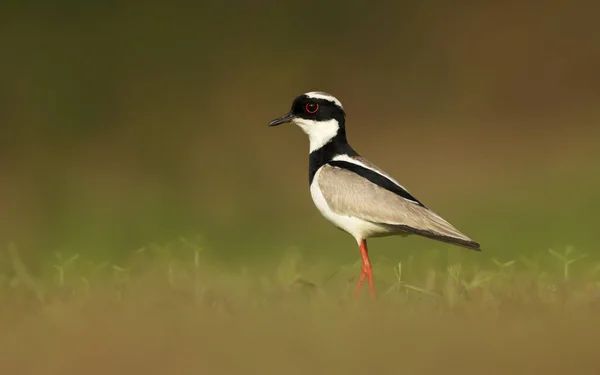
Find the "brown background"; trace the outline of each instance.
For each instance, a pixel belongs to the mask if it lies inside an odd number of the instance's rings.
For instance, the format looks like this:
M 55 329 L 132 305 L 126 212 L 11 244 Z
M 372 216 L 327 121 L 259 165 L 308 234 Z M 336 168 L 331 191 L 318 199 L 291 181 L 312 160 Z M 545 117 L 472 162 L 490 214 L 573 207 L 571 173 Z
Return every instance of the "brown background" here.
M 571 244 L 592 252 L 597 210 L 600 100 L 600 34 L 593 2 L 453 2 L 385 2 L 369 4 L 360 1 L 300 2 L 253 1 L 152 4 L 61 1 L 54 4 L 34 1 L 2 4 L 0 28 L 0 240 L 17 242 L 31 254 L 48 254 L 53 251 L 89 252 L 103 257 L 126 253 L 147 243 L 199 235 L 211 252 L 253 258 L 291 245 L 321 254 L 354 245 L 322 220 L 310 202 L 307 185 L 307 139 L 296 127 L 269 129 L 266 122 L 286 111 L 295 95 L 312 90 L 325 90 L 337 96 L 347 108 L 349 139 L 356 149 L 401 181 L 416 196 L 496 254 L 502 251 L 536 251 Z M 405 242 L 381 240 L 381 249 L 442 246 L 410 239 Z

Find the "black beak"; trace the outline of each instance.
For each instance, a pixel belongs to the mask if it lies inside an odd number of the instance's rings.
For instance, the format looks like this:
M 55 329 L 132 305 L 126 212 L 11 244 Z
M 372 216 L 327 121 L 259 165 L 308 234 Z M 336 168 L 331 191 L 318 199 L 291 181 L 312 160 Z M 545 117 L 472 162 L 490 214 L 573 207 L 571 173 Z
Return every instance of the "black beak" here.
M 271 121 L 268 125 L 271 126 L 275 126 L 291 122 L 295 117 L 293 113 L 288 113 L 278 118 Z

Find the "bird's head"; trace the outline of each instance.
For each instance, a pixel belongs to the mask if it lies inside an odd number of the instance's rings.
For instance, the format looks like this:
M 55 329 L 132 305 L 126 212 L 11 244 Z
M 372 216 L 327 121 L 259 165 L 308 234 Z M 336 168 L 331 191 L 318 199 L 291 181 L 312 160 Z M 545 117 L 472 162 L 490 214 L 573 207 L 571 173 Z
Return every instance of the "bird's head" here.
M 295 98 L 288 113 L 271 121 L 268 126 L 275 126 L 290 122 L 295 124 L 301 128 L 309 137 L 311 151 L 318 149 L 333 139 L 340 132 L 344 132 L 345 114 L 343 107 L 340 101 L 332 95 L 322 92 L 308 92 Z

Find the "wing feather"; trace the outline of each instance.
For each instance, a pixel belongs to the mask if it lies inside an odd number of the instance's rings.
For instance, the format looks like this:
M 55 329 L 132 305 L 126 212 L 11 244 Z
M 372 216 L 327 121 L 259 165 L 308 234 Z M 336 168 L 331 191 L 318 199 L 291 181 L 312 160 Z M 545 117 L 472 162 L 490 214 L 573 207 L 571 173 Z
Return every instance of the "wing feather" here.
M 480 245 L 459 231 L 449 223 L 431 210 L 408 200 L 388 190 L 349 170 L 328 165 L 324 165 L 321 169 L 318 181 L 319 187 L 331 210 L 336 213 L 360 218 L 367 221 L 396 228 L 400 232 L 407 232 L 468 248 L 480 250 Z

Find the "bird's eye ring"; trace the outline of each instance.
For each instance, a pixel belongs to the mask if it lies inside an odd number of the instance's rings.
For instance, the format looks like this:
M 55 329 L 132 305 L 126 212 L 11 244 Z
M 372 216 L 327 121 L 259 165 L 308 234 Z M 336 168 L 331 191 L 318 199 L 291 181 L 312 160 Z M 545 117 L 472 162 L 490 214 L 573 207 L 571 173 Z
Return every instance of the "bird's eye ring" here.
M 319 107 L 319 104 L 315 103 L 307 103 L 305 106 L 305 108 L 306 112 L 310 114 L 314 114 L 318 111 Z

